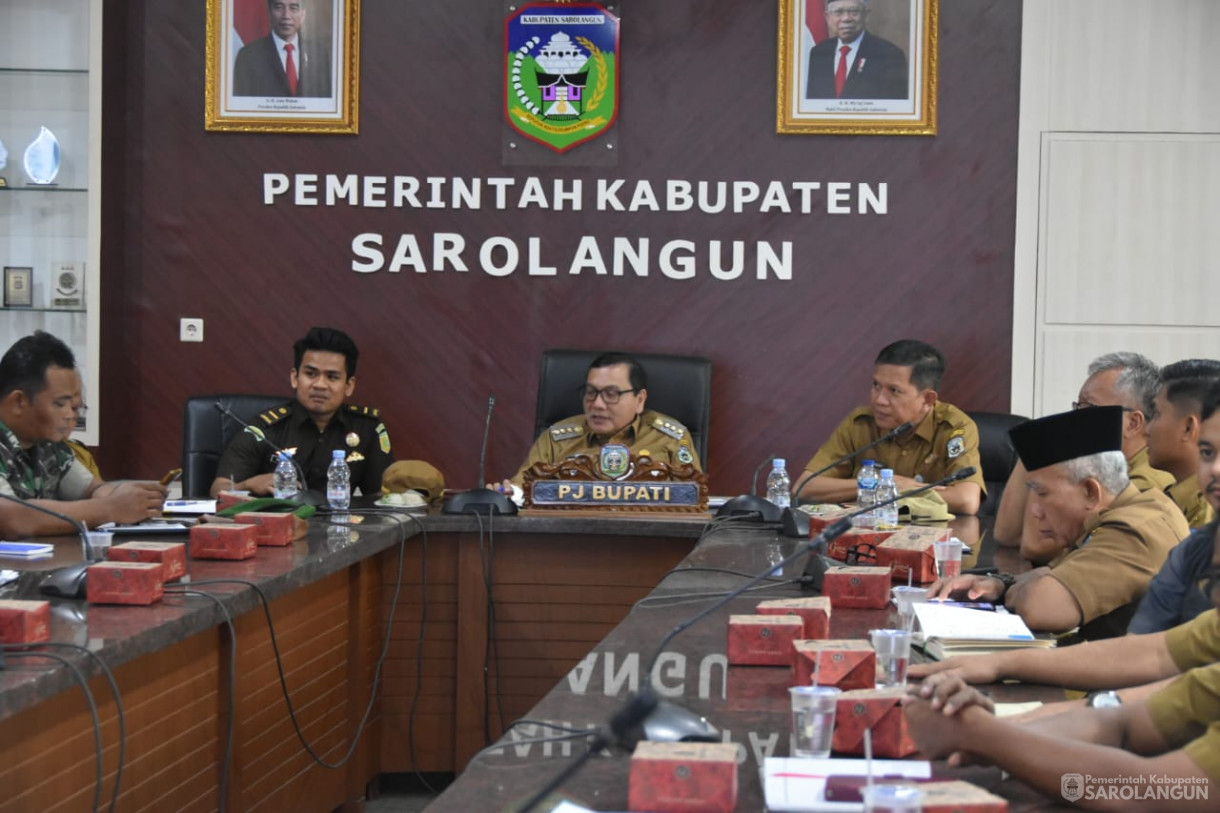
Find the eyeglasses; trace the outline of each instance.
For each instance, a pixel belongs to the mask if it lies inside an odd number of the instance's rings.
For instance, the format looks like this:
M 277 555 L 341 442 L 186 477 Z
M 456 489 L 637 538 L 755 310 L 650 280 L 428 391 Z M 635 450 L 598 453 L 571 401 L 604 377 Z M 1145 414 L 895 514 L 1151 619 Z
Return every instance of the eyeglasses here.
M 849 565 L 856 565 L 862 562 L 877 562 L 877 549 L 876 545 L 869 543 L 857 543 L 848 549 L 845 556 L 845 564 Z
M 1083 409 L 1105 406 L 1113 406 L 1111 405 L 1096 404 L 1086 401 L 1071 401 L 1071 407 L 1073 411 L 1077 411 Z M 1123 412 L 1137 412 L 1142 411 L 1133 408 L 1119 405 L 1116 406 L 1120 406 Z
M 620 389 L 613 387 L 600 389 L 587 385 L 581 385 L 578 390 L 581 396 L 586 403 L 593 403 L 600 396 L 606 405 L 616 405 L 620 400 L 622 395 L 638 391 L 634 388 L 630 389 Z
M 858 18 L 864 15 L 864 11 L 863 7 L 858 7 L 838 8 L 826 11 L 828 15 L 834 17 L 845 17 Z

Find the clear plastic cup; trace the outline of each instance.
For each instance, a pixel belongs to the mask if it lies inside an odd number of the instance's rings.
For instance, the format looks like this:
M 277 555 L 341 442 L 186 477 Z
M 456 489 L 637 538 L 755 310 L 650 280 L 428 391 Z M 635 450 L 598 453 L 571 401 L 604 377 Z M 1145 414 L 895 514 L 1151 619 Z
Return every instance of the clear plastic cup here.
M 870 636 L 877 658 L 878 670 L 877 689 L 900 687 L 905 687 L 910 654 L 911 632 L 907 630 L 890 630 L 871 630 Z
M 794 757 L 825 758 L 830 755 L 838 696 L 842 693 L 838 688 L 820 686 L 798 686 L 790 688 L 793 737 L 791 753 Z
M 96 562 L 108 559 L 108 551 L 112 544 L 114 533 L 107 531 L 88 531 L 86 535 L 91 559 Z
M 934 542 L 934 553 L 939 579 L 949 579 L 961 575 L 962 546 L 960 541 L 956 539 Z
M 915 619 L 915 604 L 927 601 L 927 589 L 922 587 L 908 586 L 897 586 L 892 589 L 892 596 L 897 609 L 902 629 L 912 632 Z

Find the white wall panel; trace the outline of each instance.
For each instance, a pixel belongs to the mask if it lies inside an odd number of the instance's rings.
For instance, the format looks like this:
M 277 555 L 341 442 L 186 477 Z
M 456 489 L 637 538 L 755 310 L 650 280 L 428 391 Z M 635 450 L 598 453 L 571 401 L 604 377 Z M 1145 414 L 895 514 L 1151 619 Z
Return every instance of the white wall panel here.
M 1067 137 L 1050 133 L 1044 141 L 1046 173 L 1042 199 L 1046 251 L 1042 261 L 1045 324 L 1220 325 L 1220 275 L 1215 274 L 1220 246 L 1220 137 L 1124 136 Z
M 1027 29 L 1023 50 L 1050 48 L 1052 82 L 1045 88 L 1049 102 L 1049 130 L 1089 131 L 1220 132 L 1220 106 L 1216 102 L 1215 82 L 1220 75 L 1220 1 L 1202 0 L 1053 0 L 1053 14 L 1034 30 Z

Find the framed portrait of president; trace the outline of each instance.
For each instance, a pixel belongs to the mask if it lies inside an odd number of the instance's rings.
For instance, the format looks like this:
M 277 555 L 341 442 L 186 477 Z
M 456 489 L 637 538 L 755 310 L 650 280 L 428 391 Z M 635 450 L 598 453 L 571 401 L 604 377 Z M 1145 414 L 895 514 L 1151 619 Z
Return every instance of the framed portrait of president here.
M 218 131 L 328 133 L 358 133 L 360 0 L 207 0 L 207 21 L 205 129 Z
M 777 132 L 876 135 L 934 135 L 937 130 L 937 38 L 940 0 L 779 0 Z

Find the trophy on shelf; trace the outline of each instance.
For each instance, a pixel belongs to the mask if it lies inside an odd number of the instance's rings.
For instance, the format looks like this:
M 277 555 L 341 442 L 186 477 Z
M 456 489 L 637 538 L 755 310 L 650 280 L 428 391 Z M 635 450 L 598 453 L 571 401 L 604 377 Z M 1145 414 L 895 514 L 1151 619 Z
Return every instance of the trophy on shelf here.
M 25 150 L 23 163 L 27 175 L 32 183 L 38 185 L 53 185 L 60 168 L 60 146 L 54 132 L 41 125 L 39 134 Z
M 28 267 L 4 267 L 4 286 L 3 305 L 7 308 L 28 308 L 33 306 L 32 268 Z
M 51 303 L 52 308 L 76 310 L 83 308 L 83 287 L 84 263 L 76 261 L 54 262 L 51 267 L 51 280 L 54 292 Z
M 7 150 L 2 141 L 0 141 L 0 170 L 3 170 L 7 164 Z M 0 174 L 0 188 L 7 187 L 7 180 Z

